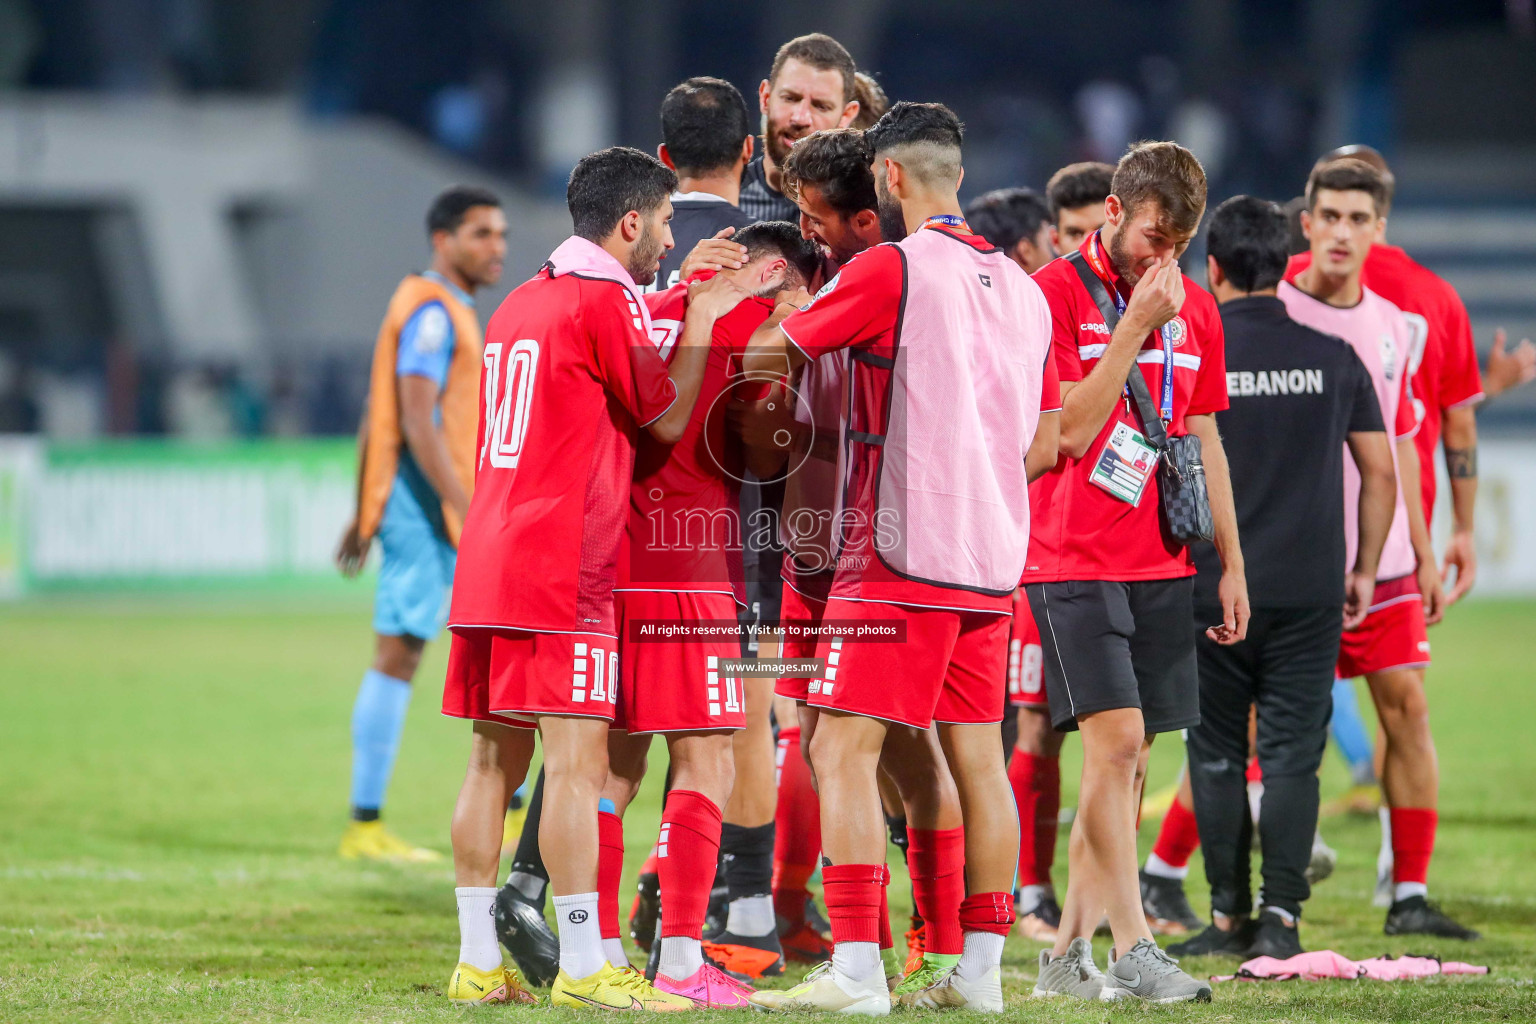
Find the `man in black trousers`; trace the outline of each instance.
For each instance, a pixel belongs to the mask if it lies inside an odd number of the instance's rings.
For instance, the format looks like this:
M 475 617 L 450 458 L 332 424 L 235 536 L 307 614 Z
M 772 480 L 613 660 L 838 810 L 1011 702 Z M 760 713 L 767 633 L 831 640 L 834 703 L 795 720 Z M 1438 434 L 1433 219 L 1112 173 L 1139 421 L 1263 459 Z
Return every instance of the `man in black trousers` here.
M 1212 897 L 1213 925 L 1170 950 L 1176 956 L 1221 954 L 1286 957 L 1302 951 L 1296 924 L 1310 891 L 1305 876 L 1318 814 L 1318 770 L 1326 740 L 1334 672 L 1342 627 L 1359 623 L 1370 606 L 1378 560 L 1393 516 L 1396 481 L 1382 414 L 1365 366 L 1346 342 L 1291 321 L 1276 292 L 1288 255 L 1288 229 L 1283 212 L 1272 202 L 1239 195 L 1218 207 L 1209 227 L 1208 272 L 1224 325 L 1230 409 L 1216 414 L 1228 457 L 1245 557 L 1252 615 L 1246 640 L 1226 647 L 1206 638 L 1204 627 L 1222 620 L 1216 590 L 1222 567 L 1209 543 L 1197 550 L 1196 615 L 1201 722 L 1188 731 L 1187 744 L 1195 810 Z M 1248 879 L 1252 824 L 1245 792 L 1245 771 L 1250 749 L 1250 705 L 1256 709 L 1256 747 L 1264 783 L 1260 814 L 1263 882 L 1256 921 Z M 1346 447 L 1361 472 L 1358 558 L 1346 568 L 1343 462 Z

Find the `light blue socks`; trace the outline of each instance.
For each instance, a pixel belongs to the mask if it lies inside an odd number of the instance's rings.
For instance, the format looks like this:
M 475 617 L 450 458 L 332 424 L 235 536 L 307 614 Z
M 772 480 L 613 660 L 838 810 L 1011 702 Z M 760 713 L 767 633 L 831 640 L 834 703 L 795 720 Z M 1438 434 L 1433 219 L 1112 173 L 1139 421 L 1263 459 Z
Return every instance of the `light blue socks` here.
M 1361 715 L 1353 682 L 1348 679 L 1336 679 L 1332 688 L 1333 708 L 1330 729 L 1333 739 L 1349 766 L 1354 784 L 1364 784 L 1374 781 L 1373 743 Z
M 355 702 L 352 719 L 353 760 L 351 802 L 354 819 L 371 820 L 377 818 L 384 799 L 398 749 L 400 736 L 411 696 L 411 683 L 370 669 L 364 676 Z

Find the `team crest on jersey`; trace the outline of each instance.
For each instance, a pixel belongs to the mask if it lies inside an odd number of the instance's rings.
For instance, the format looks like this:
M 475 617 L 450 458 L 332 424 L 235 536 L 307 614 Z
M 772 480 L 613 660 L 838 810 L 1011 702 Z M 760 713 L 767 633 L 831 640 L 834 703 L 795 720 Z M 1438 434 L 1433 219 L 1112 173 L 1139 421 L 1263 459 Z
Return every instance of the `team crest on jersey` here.
M 799 308 L 803 311 L 810 308 L 818 300 L 833 290 L 836 286 L 840 277 L 840 272 L 835 274 L 828 280 L 824 284 L 806 305 Z
M 1176 315 L 1173 319 L 1168 322 L 1165 326 L 1170 342 L 1174 348 L 1179 348 L 1184 345 L 1188 337 L 1188 331 L 1186 323 L 1181 316 Z
M 1384 333 L 1380 338 L 1378 343 L 1383 367 L 1383 372 L 1386 380 L 1391 381 L 1395 379 L 1398 368 L 1398 356 L 1396 339 L 1389 333 Z
M 450 326 L 449 318 L 445 309 L 439 305 L 432 305 L 425 308 L 420 315 L 414 339 L 414 348 L 422 354 L 434 354 L 442 349 L 448 337 Z

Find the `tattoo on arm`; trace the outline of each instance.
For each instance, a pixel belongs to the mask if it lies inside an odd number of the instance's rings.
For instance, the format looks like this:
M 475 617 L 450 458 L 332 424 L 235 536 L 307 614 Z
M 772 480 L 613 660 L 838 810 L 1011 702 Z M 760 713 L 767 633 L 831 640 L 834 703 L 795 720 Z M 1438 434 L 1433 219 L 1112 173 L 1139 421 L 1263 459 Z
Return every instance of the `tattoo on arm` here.
M 1477 447 L 1472 447 L 1459 449 L 1446 447 L 1444 451 L 1448 475 L 1453 479 L 1475 478 L 1477 474 Z

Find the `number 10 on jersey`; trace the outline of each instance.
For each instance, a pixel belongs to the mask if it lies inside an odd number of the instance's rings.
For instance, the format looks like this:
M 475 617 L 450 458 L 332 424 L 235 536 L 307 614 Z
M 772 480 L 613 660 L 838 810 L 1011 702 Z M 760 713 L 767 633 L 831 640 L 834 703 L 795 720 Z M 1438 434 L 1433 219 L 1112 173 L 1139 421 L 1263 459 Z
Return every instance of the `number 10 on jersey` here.
M 538 341 L 531 339 L 520 339 L 508 348 L 499 342 L 486 345 L 483 355 L 485 399 L 485 430 L 479 461 L 483 465 L 488 455 L 492 467 L 516 468 L 528 427 L 539 353 Z

